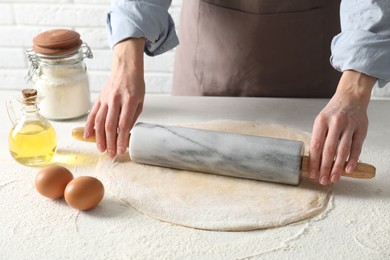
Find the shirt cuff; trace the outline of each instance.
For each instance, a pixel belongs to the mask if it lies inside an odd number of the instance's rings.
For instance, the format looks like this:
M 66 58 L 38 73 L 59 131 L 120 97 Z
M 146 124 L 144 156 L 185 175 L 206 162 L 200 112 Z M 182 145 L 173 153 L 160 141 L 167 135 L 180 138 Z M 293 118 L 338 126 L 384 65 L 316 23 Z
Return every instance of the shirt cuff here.
M 331 45 L 332 53 L 330 60 L 333 67 L 342 72 L 346 70 L 354 70 L 378 78 L 378 87 L 382 87 L 390 81 L 390 39 L 387 39 L 378 34 L 362 30 L 350 30 L 348 31 L 344 31 L 335 37 L 334 38 Z
M 145 38 L 145 53 L 150 56 L 161 54 L 177 46 L 179 42 L 177 37 L 173 20 L 165 8 L 157 5 L 151 4 L 131 2 L 121 1 L 121 3 L 113 6 L 111 10 L 107 15 L 106 24 L 110 46 L 113 47 L 118 43 L 128 38 Z

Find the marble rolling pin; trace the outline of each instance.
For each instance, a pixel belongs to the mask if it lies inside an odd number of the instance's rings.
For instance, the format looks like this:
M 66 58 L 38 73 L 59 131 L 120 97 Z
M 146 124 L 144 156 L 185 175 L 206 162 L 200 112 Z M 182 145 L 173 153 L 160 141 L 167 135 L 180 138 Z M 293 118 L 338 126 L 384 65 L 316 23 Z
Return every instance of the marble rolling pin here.
M 137 163 L 154 165 L 172 168 L 187 170 L 265 181 L 295 185 L 299 184 L 301 171 L 307 171 L 307 157 L 303 155 L 304 146 L 303 142 L 291 140 L 212 131 L 144 123 L 137 123 L 132 130 L 130 140 L 130 158 Z M 375 174 L 375 168 L 367 164 L 360 164 L 357 170 L 349 176 L 361 178 L 372 178 Z
M 138 123 L 132 128 L 130 139 L 130 158 L 137 163 L 187 170 L 265 181 L 295 185 L 299 184 L 301 172 L 307 172 L 308 157 L 303 155 L 304 146 L 303 142 L 297 141 L 266 137 L 221 132 L 146 123 Z M 359 163 L 356 170 L 350 174 L 343 171 L 342 175 L 357 178 L 371 178 L 375 176 L 375 167 L 369 164 Z M 80 128 L 72 133 L 74 137 L 81 140 L 82 132 Z M 84 141 L 95 141 L 91 139 Z

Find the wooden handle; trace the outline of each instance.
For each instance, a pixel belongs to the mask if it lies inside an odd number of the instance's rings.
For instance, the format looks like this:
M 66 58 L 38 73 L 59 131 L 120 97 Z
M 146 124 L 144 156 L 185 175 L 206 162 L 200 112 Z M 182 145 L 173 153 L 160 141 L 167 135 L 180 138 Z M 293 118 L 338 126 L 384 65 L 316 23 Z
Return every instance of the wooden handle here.
M 90 142 L 96 142 L 96 140 L 95 135 L 92 136 L 88 138 L 87 139 L 83 137 L 84 133 L 84 127 L 77 127 L 72 130 L 72 136 L 76 139 L 81 141 Z
M 96 138 L 95 135 L 93 135 L 88 138 L 84 138 L 84 127 L 77 127 L 72 130 L 72 137 L 78 140 L 88 142 L 96 142 Z
M 374 177 L 376 172 L 376 168 L 372 165 L 364 163 L 358 163 L 354 171 L 350 173 L 348 173 L 343 170 L 341 174 L 342 176 L 356 178 L 365 179 L 369 179 Z M 308 171 L 308 165 L 309 157 L 307 156 L 303 156 L 302 159 L 301 169 L 304 173 Z

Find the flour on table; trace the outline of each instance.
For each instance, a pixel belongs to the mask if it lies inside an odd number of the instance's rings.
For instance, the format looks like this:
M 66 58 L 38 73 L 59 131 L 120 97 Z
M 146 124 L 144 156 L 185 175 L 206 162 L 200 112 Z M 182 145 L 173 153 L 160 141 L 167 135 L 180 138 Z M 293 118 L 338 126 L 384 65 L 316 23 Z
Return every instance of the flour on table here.
M 304 175 L 299 186 L 294 186 L 228 177 L 138 164 L 131 162 L 129 155 L 126 155 L 112 159 L 104 155 L 100 158 L 97 169 L 98 178 L 102 180 L 107 190 L 114 194 L 116 198 L 124 201 L 129 205 L 144 214 L 159 220 L 183 226 L 200 229 L 222 231 L 241 231 L 277 227 L 311 218 L 319 214 L 325 209 L 330 197 L 330 189 L 312 181 Z M 309 147 L 310 134 L 302 131 L 284 126 L 260 123 L 235 121 L 211 121 L 202 123 L 188 124 L 184 126 L 204 129 L 298 140 L 305 142 L 305 148 Z

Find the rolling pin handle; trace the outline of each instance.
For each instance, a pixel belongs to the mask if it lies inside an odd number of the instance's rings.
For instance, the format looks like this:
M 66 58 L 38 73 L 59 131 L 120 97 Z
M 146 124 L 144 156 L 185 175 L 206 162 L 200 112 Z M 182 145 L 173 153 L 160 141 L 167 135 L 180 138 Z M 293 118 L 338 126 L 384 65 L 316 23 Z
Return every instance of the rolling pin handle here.
M 78 140 L 86 142 L 96 142 L 96 140 L 95 135 L 92 136 L 88 138 L 84 138 L 84 127 L 77 127 L 72 130 L 72 137 Z
M 369 179 L 374 177 L 376 172 L 376 168 L 372 165 L 364 163 L 358 163 L 354 171 L 350 173 L 345 172 L 345 170 L 342 171 L 341 176 L 356 178 L 363 179 Z M 308 172 L 308 166 L 309 158 L 308 156 L 304 156 L 302 157 L 302 161 L 301 168 L 302 172 Z
M 89 142 L 96 142 L 96 138 L 95 135 L 92 135 L 92 136 L 88 138 L 84 138 L 84 127 L 77 127 L 72 130 L 72 137 L 80 141 Z M 130 137 L 130 134 L 129 135 Z

